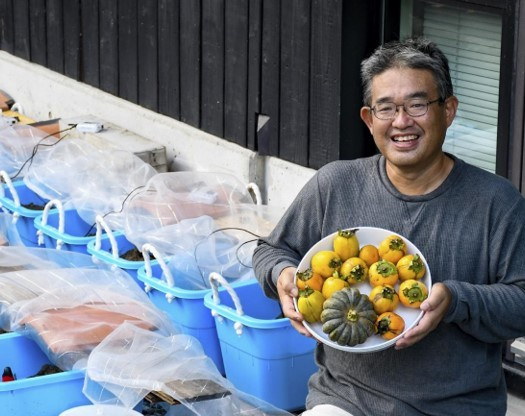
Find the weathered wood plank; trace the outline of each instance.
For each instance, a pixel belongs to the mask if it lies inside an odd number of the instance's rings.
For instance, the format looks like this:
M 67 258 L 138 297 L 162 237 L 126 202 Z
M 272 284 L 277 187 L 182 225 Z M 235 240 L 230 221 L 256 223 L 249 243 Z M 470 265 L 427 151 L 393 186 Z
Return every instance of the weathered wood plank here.
M 14 25 L 14 54 L 18 57 L 30 61 L 31 57 L 30 50 L 30 34 L 29 11 L 29 0 L 17 0 L 16 5 L 13 11 Z
M 0 49 L 1 49 L 9 53 L 14 53 L 14 26 L 13 3 L 14 0 L 0 0 L 0 26 L 2 29 L 0 32 Z
M 312 47 L 311 66 L 312 64 L 310 107 L 311 111 L 310 122 L 310 141 L 308 167 L 318 168 L 330 161 L 339 159 L 339 140 L 340 86 L 341 56 L 341 25 L 343 0 L 313 0 L 312 5 Z M 358 78 L 352 81 L 359 84 Z M 359 96 L 351 98 L 359 100 Z
M 260 154 L 267 155 L 277 156 L 279 151 L 279 124 L 280 68 L 280 29 L 281 27 L 280 0 L 263 0 L 262 52 L 261 75 L 261 114 L 267 116 L 268 120 L 265 129 L 265 135 L 258 135 L 257 147 Z
M 281 87 L 280 106 L 279 157 L 297 164 L 307 165 L 308 157 L 308 151 L 309 131 L 308 126 L 309 110 L 308 106 L 310 81 L 310 0 L 291 0 L 282 3 L 281 48 Z
M 47 56 L 48 68 L 62 74 L 64 73 L 64 39 L 63 24 L 64 20 L 63 13 L 63 0 L 47 0 L 46 6 L 47 46 Z
M 180 24 L 180 64 L 181 120 L 186 123 L 195 127 L 200 127 L 200 99 L 201 57 L 200 53 L 201 33 L 201 9 L 200 2 L 192 0 L 180 0 L 180 13 L 181 17 Z
M 247 80 L 248 68 L 248 0 L 227 0 L 225 4 L 225 70 L 224 137 L 233 142 L 246 147 Z
M 224 132 L 224 91 L 225 53 L 224 49 L 225 27 L 225 0 L 202 0 L 202 77 L 201 128 L 205 131 L 222 138 Z
M 153 111 L 157 111 L 158 107 L 158 47 L 157 24 L 158 15 L 157 12 L 157 0 L 141 0 L 137 3 L 139 8 L 138 15 L 138 83 L 139 103 L 140 105 Z
M 81 0 L 81 80 L 86 83 L 95 87 L 99 87 L 99 15 L 98 0 Z
M 29 0 L 29 14 L 30 54 L 32 62 L 45 66 L 47 65 L 47 53 L 46 30 L 46 5 L 45 0 Z
M 100 88 L 105 91 L 118 96 L 119 63 L 118 58 L 118 3 L 113 0 L 99 0 L 100 16 Z
M 137 50 L 137 0 L 118 0 L 118 9 L 119 17 L 118 21 L 119 39 L 119 96 L 131 102 L 138 103 L 138 66 L 137 61 L 138 57 Z
M 64 74 L 69 77 L 75 80 L 80 80 L 80 0 L 69 0 L 64 3 L 63 13 L 64 21 L 63 27 L 64 39 Z
M 159 38 L 158 43 L 159 51 L 158 56 L 159 60 L 158 64 L 159 78 L 159 112 L 176 119 L 180 119 L 180 104 L 179 65 L 180 61 L 179 42 L 179 0 L 159 0 L 158 19 L 158 24 Z
M 247 147 L 253 150 L 257 150 L 257 129 L 258 115 L 261 111 L 261 106 L 260 101 L 261 95 L 261 79 L 262 47 L 262 0 L 250 0 L 249 5 L 248 49 L 248 75 L 247 86 L 248 90 L 247 99 Z

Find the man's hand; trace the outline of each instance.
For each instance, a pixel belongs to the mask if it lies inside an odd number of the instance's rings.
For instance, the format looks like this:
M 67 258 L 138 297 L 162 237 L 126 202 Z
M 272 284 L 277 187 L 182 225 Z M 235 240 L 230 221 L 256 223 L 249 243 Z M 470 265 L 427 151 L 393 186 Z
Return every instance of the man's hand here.
M 421 304 L 420 309 L 425 312 L 418 324 L 413 328 L 408 331 L 396 342 L 395 347 L 397 349 L 402 349 L 410 346 L 418 342 L 436 328 L 447 312 L 451 301 L 451 294 L 447 287 L 441 283 L 436 283 L 433 286 L 429 297 Z
M 285 317 L 289 318 L 292 325 L 300 334 L 307 336 L 311 336 L 311 335 L 302 323 L 304 318 L 300 313 L 295 310 L 293 302 L 293 298 L 298 297 L 298 290 L 294 282 L 295 268 L 291 267 L 287 267 L 281 271 L 277 283 L 277 288 L 282 309 Z

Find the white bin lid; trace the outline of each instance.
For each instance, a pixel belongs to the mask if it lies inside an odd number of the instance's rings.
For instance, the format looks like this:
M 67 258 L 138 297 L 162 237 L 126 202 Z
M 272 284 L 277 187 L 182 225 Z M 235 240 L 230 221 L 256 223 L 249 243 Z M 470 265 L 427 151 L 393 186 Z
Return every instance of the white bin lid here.
M 58 416 L 142 416 L 142 414 L 132 409 L 128 409 L 120 406 L 114 405 L 109 405 L 98 404 L 94 405 L 86 405 L 72 408 L 63 412 Z

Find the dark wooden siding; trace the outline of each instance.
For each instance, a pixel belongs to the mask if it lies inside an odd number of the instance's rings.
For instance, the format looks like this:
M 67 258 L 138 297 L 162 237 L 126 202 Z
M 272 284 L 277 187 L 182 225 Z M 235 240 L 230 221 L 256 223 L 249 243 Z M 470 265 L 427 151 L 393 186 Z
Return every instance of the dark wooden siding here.
M 377 45 L 376 29 L 367 32 L 366 25 L 381 1 L 345 3 L 341 0 L 0 0 L 0 48 L 19 57 L 41 65 L 151 110 L 158 112 L 265 155 L 275 156 L 305 166 L 317 168 L 332 160 L 365 155 L 368 138 L 356 111 L 352 115 L 342 105 L 342 97 L 350 92 L 358 102 L 359 82 L 357 78 L 347 89 L 341 79 L 342 67 L 350 65 L 357 76 L 359 63 L 369 44 Z M 354 48 L 355 38 L 350 39 L 342 28 L 351 13 L 360 23 L 360 48 Z M 341 127 L 345 129 L 353 125 L 351 138 L 341 134 Z M 342 59 L 349 51 L 354 59 L 349 62 Z

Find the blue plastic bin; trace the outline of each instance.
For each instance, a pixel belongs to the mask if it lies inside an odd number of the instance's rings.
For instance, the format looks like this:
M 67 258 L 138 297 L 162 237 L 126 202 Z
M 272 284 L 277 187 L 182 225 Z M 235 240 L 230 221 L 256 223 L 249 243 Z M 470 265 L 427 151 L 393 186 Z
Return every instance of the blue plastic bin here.
M 42 232 L 43 238 L 43 243 L 46 248 L 61 248 L 65 250 L 88 254 L 87 249 L 87 245 L 94 237 L 95 228 L 93 224 L 88 224 L 79 216 L 77 211 L 73 209 L 66 209 L 64 212 L 64 229 L 62 232 L 59 228 L 60 210 L 50 211 L 46 223 L 43 222 L 43 215 L 37 216 L 34 220 L 34 225 L 36 229 Z
M 43 213 L 41 209 L 31 209 L 26 207 L 31 204 L 43 207 L 48 201 L 34 192 L 21 180 L 12 182 L 13 191 L 7 184 L 3 184 L 3 196 L 0 196 L 0 203 L 3 208 L 9 212 L 17 216 L 16 223 L 16 227 L 20 236 L 22 243 L 27 246 L 32 247 L 38 246 L 37 231 L 34 225 L 34 219 Z
M 174 275 L 175 285 L 170 287 L 166 280 L 162 279 L 164 260 L 160 259 L 160 263 L 151 264 L 151 274 L 147 273 L 147 269 L 144 265 L 138 269 L 137 277 L 143 283 L 150 299 L 157 307 L 166 313 L 172 322 L 180 327 L 183 333 L 193 336 L 199 340 L 206 355 L 212 359 L 220 373 L 224 375 L 224 367 L 214 320 L 209 311 L 204 305 L 204 298 L 206 294 L 210 293 L 210 289 L 192 289 L 184 288 L 185 275 L 181 272 Z
M 121 256 L 130 250 L 136 248 L 134 244 L 129 241 L 123 233 L 119 231 L 111 232 L 115 240 L 117 258 L 113 254 L 113 249 L 110 237 L 108 233 L 105 234 L 100 237 L 100 245 L 98 248 L 96 238 L 88 242 L 87 247 L 87 252 L 92 255 L 95 259 L 99 260 L 105 263 L 119 268 L 125 271 L 142 287 L 143 283 L 137 278 L 138 270 L 145 265 L 145 260 L 140 260 L 134 261 L 125 259 Z M 159 264 L 157 260 L 154 259 L 150 261 L 152 265 Z
M 265 296 L 257 280 L 252 279 L 229 287 L 238 298 L 238 306 L 224 286 L 218 289 L 214 288 L 216 299 L 211 291 L 204 298 L 205 306 L 211 310 L 215 316 L 216 325 L 225 369 L 225 375 L 238 389 L 268 402 L 281 409 L 291 411 L 304 408 L 307 392 L 307 381 L 317 369 L 314 359 L 315 340 L 300 335 L 291 325 L 288 318 L 283 318 L 279 303 Z
M 16 333 L 0 334 L 0 370 L 9 365 L 16 376 L 16 381 L 0 383 L 0 414 L 8 416 L 26 416 L 30 415 L 47 416 L 56 416 L 69 408 L 92 403 L 82 392 L 84 380 L 84 372 L 79 370 L 69 371 L 35 377 L 30 377 L 38 372 L 44 364 L 50 363 L 46 356 L 34 341 L 22 335 Z

